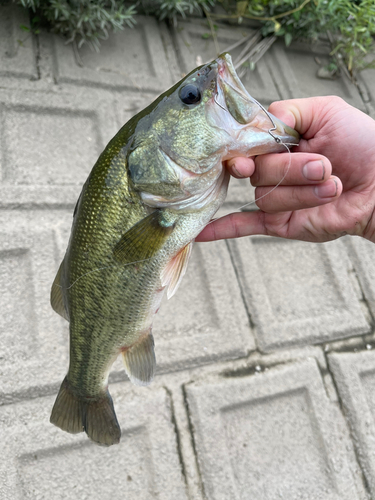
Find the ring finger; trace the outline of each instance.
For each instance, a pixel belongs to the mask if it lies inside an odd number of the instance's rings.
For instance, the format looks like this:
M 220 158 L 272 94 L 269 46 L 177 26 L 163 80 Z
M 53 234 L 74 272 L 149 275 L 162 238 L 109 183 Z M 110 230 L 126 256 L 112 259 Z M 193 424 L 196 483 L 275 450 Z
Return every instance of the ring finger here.
M 342 194 L 342 184 L 339 177 L 331 176 L 328 180 L 317 185 L 291 186 L 280 186 L 275 189 L 272 187 L 257 187 L 255 191 L 256 204 L 264 212 L 269 213 L 293 211 L 322 205 L 335 200 Z

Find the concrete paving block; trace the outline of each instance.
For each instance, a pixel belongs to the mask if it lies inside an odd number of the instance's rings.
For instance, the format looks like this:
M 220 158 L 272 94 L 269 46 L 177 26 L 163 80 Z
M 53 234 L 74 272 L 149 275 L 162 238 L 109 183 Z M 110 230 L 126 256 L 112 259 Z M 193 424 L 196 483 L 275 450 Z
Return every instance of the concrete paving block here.
M 54 220 L 54 214 L 48 211 L 0 211 L 0 286 L 1 292 L 0 327 L 0 376 L 1 380 L 0 395 L 0 404 L 18 399 L 26 396 L 33 397 L 50 389 L 52 385 L 58 384 L 67 369 L 68 363 L 68 342 L 66 322 L 52 311 L 49 301 L 50 290 L 57 267 L 56 257 L 57 249 Z
M 300 43 L 294 43 L 287 47 L 281 41 L 275 43 L 270 50 L 270 56 L 273 62 L 269 66 L 271 70 L 273 78 L 277 83 L 282 99 L 299 98 L 315 96 L 320 96 L 335 95 L 339 96 L 352 105 L 364 111 L 366 107 L 361 97 L 357 87 L 348 80 L 344 75 L 336 80 L 321 79 L 316 76 L 319 66 L 316 61 L 318 60 L 323 66 L 329 63 L 329 55 L 330 49 L 328 45 L 321 43 L 310 46 Z
M 168 500 L 187 499 L 186 487 L 181 472 L 169 398 L 162 389 L 152 391 L 148 388 L 132 389 L 129 384 L 122 383 L 111 386 L 111 392 L 122 432 L 121 444 L 106 448 L 90 442 L 84 433 L 73 435 L 66 433 L 49 423 L 49 418 L 55 397 L 47 397 L 0 407 L 0 424 L 2 439 L 2 459 L 0 463 L 1 492 L 3 500 L 45 499 L 54 500 L 77 499 L 103 499 L 150 500 L 156 498 Z
M 21 26 L 30 28 L 29 17 L 26 9 L 11 3 L 7 5 L 0 5 L 0 77 L 14 77 L 32 79 L 37 79 L 38 75 L 36 59 L 36 49 L 33 36 L 28 32 L 22 29 Z
M 375 256 L 375 248 L 373 243 L 361 237 L 351 237 L 347 236 L 344 240 L 346 246 L 348 250 L 348 254 L 352 261 L 358 278 L 360 282 L 365 299 L 372 314 L 375 318 L 375 266 L 374 262 Z
M 267 352 L 277 348 L 316 343 L 368 333 L 370 328 L 364 316 L 348 275 L 350 264 L 341 242 L 332 242 L 318 245 L 310 243 L 260 237 L 254 237 L 235 241 L 230 239 L 229 244 L 247 305 L 256 327 L 257 344 L 262 351 Z
M 212 60 L 217 57 L 217 51 L 211 36 L 207 38 L 203 38 L 205 35 L 210 33 L 210 29 L 204 21 L 196 19 L 194 22 L 180 22 L 175 30 L 175 39 L 182 73 L 187 74 L 197 66 L 201 64 Z M 247 89 L 252 96 L 258 100 L 263 101 L 262 104 L 267 104 L 280 98 L 280 96 L 272 79 L 269 69 L 269 60 L 267 56 L 258 62 L 254 71 L 248 71 L 245 76 L 241 79 Z M 219 45 L 220 53 L 226 51 L 231 45 L 252 33 L 257 31 L 245 28 L 230 27 L 218 24 L 217 39 Z M 240 47 L 230 51 L 234 62 L 245 45 L 241 45 Z
M 265 373 L 245 377 L 190 384 L 186 386 L 187 399 L 194 432 L 194 437 L 205 494 L 208 499 L 249 499 L 276 500 L 284 498 L 291 500 L 352 500 L 360 498 L 360 487 L 353 468 L 353 461 L 346 448 L 350 443 L 343 429 L 342 419 L 336 408 L 327 398 L 320 373 L 313 359 L 302 362 L 274 368 Z
M 230 255 L 224 242 L 195 244 L 192 257 L 186 274 L 176 295 L 167 301 L 165 297 L 155 320 L 153 328 L 158 371 L 173 371 L 199 364 L 211 363 L 216 360 L 220 360 L 245 357 L 256 346 L 249 324 L 239 287 L 230 259 Z
M 70 206 L 75 204 L 83 184 L 102 150 L 118 129 L 113 104 L 105 99 L 101 99 L 94 93 L 87 98 L 65 94 L 60 95 L 55 93 L 41 95 L 37 93 L 4 92 L 0 99 L 0 174 L 1 178 L 0 193 L 1 206 L 50 204 L 57 206 Z
M 141 92 L 139 93 L 130 95 L 125 93 L 119 93 L 113 94 L 114 101 L 116 110 L 117 124 L 118 128 L 119 129 L 129 121 L 129 119 L 144 109 L 149 105 L 156 99 L 155 94 L 145 93 Z
M 126 28 L 111 35 L 107 40 L 102 40 L 99 54 L 86 45 L 78 50 L 79 56 L 75 55 L 72 44 L 66 45 L 63 39 L 56 36 L 54 40 L 54 75 L 57 82 L 101 87 L 119 90 L 147 90 L 158 94 L 170 87 L 174 80 L 168 65 L 168 61 L 164 49 L 157 21 L 153 17 L 137 16 L 137 23 L 134 28 Z
M 373 107 L 375 104 L 375 69 L 370 69 L 362 70 L 357 77 L 358 82 L 364 102 L 370 102 Z
M 375 381 L 375 352 L 369 351 L 364 352 L 352 353 L 336 353 L 329 355 L 329 364 L 334 376 L 335 382 L 337 386 L 342 403 L 345 409 L 345 415 L 350 424 L 353 438 L 357 451 L 357 455 L 362 467 L 371 494 L 371 498 L 375 498 Z

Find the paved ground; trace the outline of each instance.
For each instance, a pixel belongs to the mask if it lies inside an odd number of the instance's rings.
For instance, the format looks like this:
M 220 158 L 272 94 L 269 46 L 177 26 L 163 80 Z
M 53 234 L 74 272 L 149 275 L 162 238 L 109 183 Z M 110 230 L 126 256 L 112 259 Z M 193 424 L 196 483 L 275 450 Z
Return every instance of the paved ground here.
M 68 242 L 73 207 L 83 183 L 102 148 L 124 122 L 194 66 L 199 55 L 204 61 L 215 55 L 212 42 L 201 38 L 207 29 L 199 18 L 179 25 L 175 32 L 149 18 L 139 19 L 136 30 L 127 29 L 103 43 L 101 54 L 80 50 L 81 66 L 70 47 L 57 37 L 45 33 L 29 39 L 18 27 L 29 22 L 22 10 L 11 5 L 0 7 L 0 332 L 0 499 L 147 499 L 356 500 L 375 499 L 375 246 L 356 238 L 320 245 L 256 237 L 238 241 L 197 244 L 187 275 L 177 295 L 161 309 L 154 326 L 158 371 L 154 383 L 146 389 L 130 385 L 118 360 L 111 376 L 111 389 L 123 435 L 121 444 L 105 450 L 89 442 L 84 434 L 71 436 L 48 423 L 55 395 L 67 369 L 68 325 L 49 308 L 49 289 Z M 275 99 L 335 93 L 361 109 L 375 115 L 375 71 L 362 73 L 361 91 L 343 79 L 332 81 L 316 79 L 316 57 L 325 62 L 325 47 L 275 46 L 244 81 L 252 95 L 266 105 Z M 250 201 L 253 195 L 246 182 L 234 182 L 222 213 Z M 244 35 L 244 28 L 219 28 L 221 50 Z

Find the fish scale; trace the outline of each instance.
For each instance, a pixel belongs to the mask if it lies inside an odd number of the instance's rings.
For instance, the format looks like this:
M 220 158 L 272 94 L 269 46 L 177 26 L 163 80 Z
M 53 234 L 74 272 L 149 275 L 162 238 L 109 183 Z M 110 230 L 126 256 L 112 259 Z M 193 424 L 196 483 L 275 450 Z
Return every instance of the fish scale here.
M 71 235 L 66 253 L 51 289 L 51 301 L 53 309 L 70 322 L 70 358 L 69 369 L 56 399 L 50 421 L 69 433 L 86 432 L 90 439 L 102 445 L 119 443 L 121 433 L 108 388 L 108 374 L 114 360 L 122 352 L 126 372 L 133 383 L 144 386 L 151 382 L 156 366 L 153 337 L 151 333 L 152 323 L 166 288 L 169 298 L 175 293 L 186 270 L 194 239 L 209 222 L 225 199 L 229 177 L 222 162 L 231 157 L 282 151 L 282 142 L 298 144 L 298 134 L 275 118 L 271 119 L 245 89 L 235 73 L 229 54 L 224 54 L 216 60 L 193 71 L 126 124 L 111 141 L 100 156 L 83 188 L 75 209 Z M 272 136 L 269 131 L 275 122 L 276 128 Z

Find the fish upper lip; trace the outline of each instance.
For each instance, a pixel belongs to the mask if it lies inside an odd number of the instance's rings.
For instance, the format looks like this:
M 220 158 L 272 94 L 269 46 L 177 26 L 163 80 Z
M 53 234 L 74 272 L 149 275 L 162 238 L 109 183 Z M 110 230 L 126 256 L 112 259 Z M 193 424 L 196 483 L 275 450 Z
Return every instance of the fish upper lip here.
M 217 60 L 218 66 L 218 72 L 220 80 L 222 80 L 234 90 L 244 98 L 249 100 L 250 102 L 254 102 L 250 95 L 244 86 L 242 82 L 238 76 L 235 70 L 232 62 L 231 57 L 228 53 L 224 53 L 219 56 Z M 235 84 L 234 86 L 231 82 L 231 78 Z
M 260 125 L 259 129 L 270 134 L 274 138 L 276 142 L 285 142 L 285 138 L 290 138 L 292 144 L 298 145 L 300 137 L 299 133 L 268 112 L 259 102 L 250 95 L 239 78 L 234 68 L 230 54 L 224 53 L 217 58 L 218 68 L 218 84 L 223 92 L 223 82 L 241 97 L 253 105 L 257 105 L 259 109 L 254 118 Z M 218 91 L 215 96 L 215 102 L 229 113 L 225 99 L 224 100 L 225 107 L 217 101 Z M 245 128 L 252 124 L 249 122 L 238 128 Z M 267 127 L 263 122 L 263 120 L 267 120 Z M 262 119 L 260 114 L 265 115 Z

